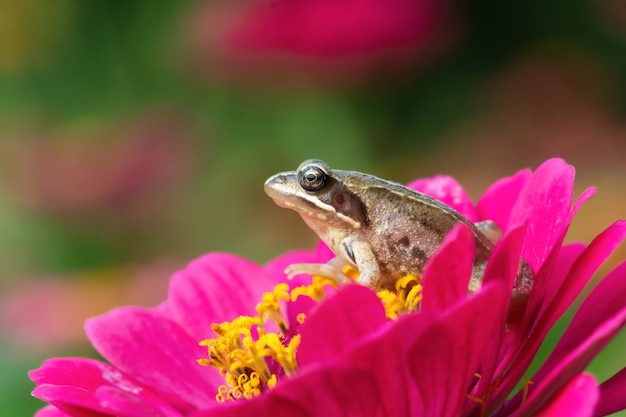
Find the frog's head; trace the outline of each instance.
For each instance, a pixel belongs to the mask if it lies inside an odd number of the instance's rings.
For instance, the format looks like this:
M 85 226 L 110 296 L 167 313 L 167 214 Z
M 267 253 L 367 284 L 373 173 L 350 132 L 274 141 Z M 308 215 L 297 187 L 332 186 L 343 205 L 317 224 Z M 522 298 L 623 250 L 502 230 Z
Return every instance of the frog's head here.
M 367 226 L 369 222 L 366 206 L 358 195 L 351 190 L 342 180 L 342 171 L 334 171 L 321 160 L 306 160 L 294 171 L 281 172 L 269 178 L 264 185 L 265 192 L 280 206 L 292 209 L 299 213 L 308 225 L 319 234 L 322 230 L 326 231 L 330 228 L 345 230 L 353 230 Z

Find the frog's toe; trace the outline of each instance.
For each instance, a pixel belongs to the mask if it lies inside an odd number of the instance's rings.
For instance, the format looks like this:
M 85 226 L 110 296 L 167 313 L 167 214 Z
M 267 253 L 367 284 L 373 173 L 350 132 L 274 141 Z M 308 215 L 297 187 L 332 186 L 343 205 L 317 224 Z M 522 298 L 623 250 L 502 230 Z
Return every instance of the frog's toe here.
M 287 278 L 291 280 L 292 279 L 297 275 L 302 274 L 307 272 L 303 271 L 301 267 L 305 265 L 303 264 L 294 264 L 287 266 L 284 271 L 284 272 L 287 276 Z
M 308 274 L 312 275 L 316 274 L 320 274 L 320 270 L 323 265 L 319 264 L 306 264 L 292 264 L 285 268 L 284 272 L 287 274 L 288 279 L 293 279 L 297 275 L 304 274 Z
M 351 280 L 343 274 L 341 270 L 330 264 L 291 264 L 284 271 L 287 275 L 288 279 L 291 279 L 297 275 L 303 274 L 318 275 L 331 279 L 340 284 L 348 283 Z

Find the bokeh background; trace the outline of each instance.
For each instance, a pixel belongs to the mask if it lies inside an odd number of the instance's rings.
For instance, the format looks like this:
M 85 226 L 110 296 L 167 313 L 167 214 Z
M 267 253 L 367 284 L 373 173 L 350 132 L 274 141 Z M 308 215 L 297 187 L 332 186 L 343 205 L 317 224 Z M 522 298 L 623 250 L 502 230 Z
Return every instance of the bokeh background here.
M 122 304 L 155 305 L 165 297 L 168 275 L 194 257 L 209 251 L 231 251 L 262 263 L 288 249 L 313 246 L 316 239 L 296 215 L 278 208 L 262 193 L 263 180 L 277 171 L 293 169 L 305 158 L 322 158 L 335 167 L 364 171 L 401 182 L 442 173 L 456 176 L 475 200 L 493 180 L 559 155 L 577 167 L 577 192 L 592 184 L 598 186 L 598 195 L 581 210 L 568 239 L 588 241 L 617 218 L 626 218 L 626 2 L 622 0 L 531 0 L 523 2 L 440 0 L 229 0 L 217 1 L 7 0 L 0 8 L 0 416 L 30 416 L 41 404 L 29 395 L 32 385 L 25 374 L 47 357 L 57 355 L 94 355 L 82 332 L 83 319 Z M 602 380 L 626 364 L 626 337 L 621 334 L 590 367 Z M 613 266 L 626 257 L 623 248 L 608 262 Z

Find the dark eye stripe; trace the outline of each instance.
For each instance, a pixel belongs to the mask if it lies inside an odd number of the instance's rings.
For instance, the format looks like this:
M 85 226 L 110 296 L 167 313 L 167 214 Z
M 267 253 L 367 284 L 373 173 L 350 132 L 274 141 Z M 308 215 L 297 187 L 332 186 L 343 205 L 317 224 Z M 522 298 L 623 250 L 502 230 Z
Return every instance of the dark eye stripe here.
M 360 223 L 365 226 L 369 226 L 370 222 L 367 208 L 365 204 L 358 195 L 352 192 L 344 185 L 337 181 L 332 181 L 332 186 L 324 194 L 320 196 L 320 200 L 326 204 L 333 206 L 338 212 Z

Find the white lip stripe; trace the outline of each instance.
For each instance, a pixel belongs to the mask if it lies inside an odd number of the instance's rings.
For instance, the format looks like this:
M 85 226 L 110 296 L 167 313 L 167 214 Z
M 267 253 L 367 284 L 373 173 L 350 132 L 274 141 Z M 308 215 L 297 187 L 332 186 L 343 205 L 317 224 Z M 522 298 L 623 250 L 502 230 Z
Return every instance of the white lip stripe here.
M 308 201 L 320 209 L 327 213 L 333 213 L 337 217 L 347 223 L 352 227 L 359 230 L 362 226 L 362 224 L 347 216 L 341 213 L 337 212 L 335 208 L 332 206 L 324 203 L 320 200 L 311 196 L 304 195 L 298 196 Z M 307 211 L 309 215 L 313 216 L 314 215 L 319 218 L 323 220 L 328 218 L 326 214 L 315 213 L 288 201 L 285 201 L 282 203 L 290 208 Z

